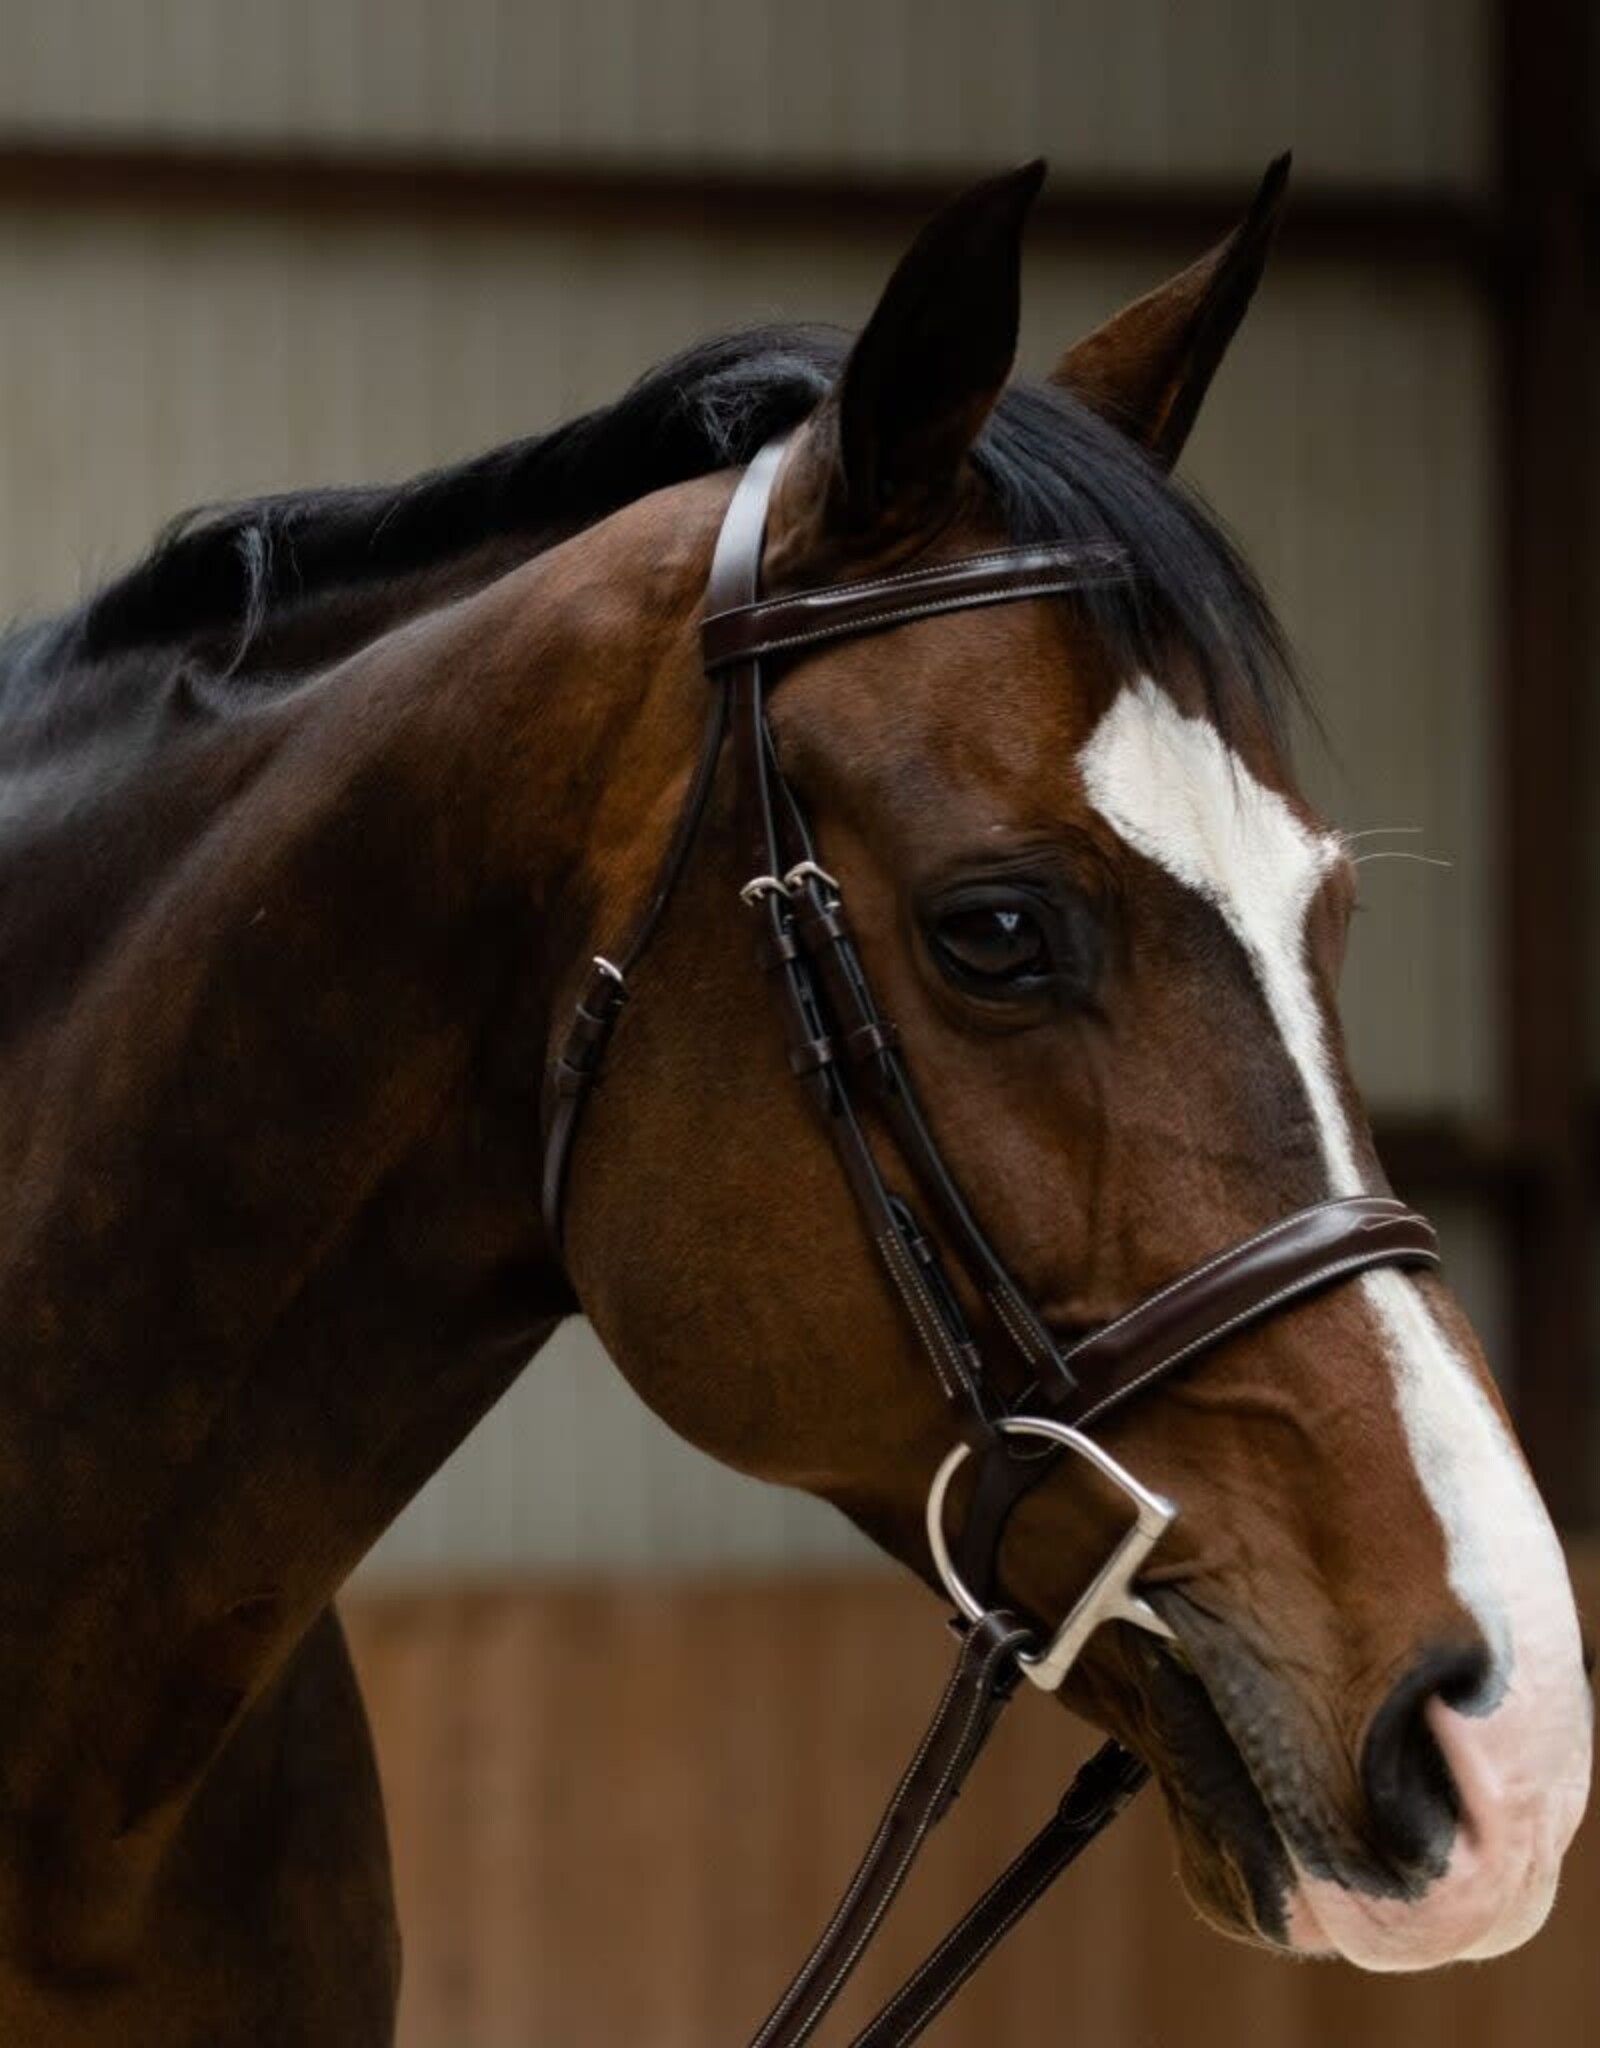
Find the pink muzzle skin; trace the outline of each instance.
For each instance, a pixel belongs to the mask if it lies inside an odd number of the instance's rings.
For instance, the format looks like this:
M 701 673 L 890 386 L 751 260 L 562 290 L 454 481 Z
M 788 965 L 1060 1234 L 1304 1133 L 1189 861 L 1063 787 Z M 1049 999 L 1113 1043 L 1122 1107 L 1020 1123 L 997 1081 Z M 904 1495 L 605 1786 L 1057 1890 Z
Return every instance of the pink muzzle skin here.
M 1323 1879 L 1301 1875 L 1288 1909 L 1289 1946 L 1307 1954 L 1338 1955 L 1368 1971 L 1417 1971 L 1453 1962 L 1490 1959 L 1518 1947 L 1538 1931 L 1553 1905 L 1562 1859 L 1582 1816 L 1589 1792 L 1592 1728 L 1586 1725 L 1576 1743 L 1571 1722 L 1547 1711 L 1538 1685 L 1514 1686 L 1488 1716 L 1466 1716 L 1436 1698 L 1425 1709 L 1427 1723 L 1459 1793 L 1460 1817 L 1447 1869 L 1416 1901 L 1370 1898 Z

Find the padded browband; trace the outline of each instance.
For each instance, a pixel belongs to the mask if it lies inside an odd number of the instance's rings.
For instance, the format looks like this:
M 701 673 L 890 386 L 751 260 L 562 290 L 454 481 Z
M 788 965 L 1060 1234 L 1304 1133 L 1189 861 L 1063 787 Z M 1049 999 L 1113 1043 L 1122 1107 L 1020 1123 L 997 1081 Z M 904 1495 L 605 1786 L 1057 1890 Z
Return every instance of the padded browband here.
M 1046 1382 L 1021 1404 L 1080 1427 L 1096 1420 L 1192 1357 L 1321 1288 L 1375 1266 L 1438 1267 L 1440 1259 L 1436 1233 L 1426 1219 L 1390 1196 L 1359 1196 L 1323 1202 L 1288 1215 L 1252 1237 L 1211 1258 L 1150 1295 L 1067 1351 L 1064 1357 L 1077 1384 L 1063 1397 Z
M 997 549 L 946 563 L 731 606 L 711 612 L 702 622 L 703 664 L 709 673 L 737 663 L 884 629 L 916 618 L 1128 581 L 1130 570 L 1126 551 L 1115 542 L 1041 543 Z

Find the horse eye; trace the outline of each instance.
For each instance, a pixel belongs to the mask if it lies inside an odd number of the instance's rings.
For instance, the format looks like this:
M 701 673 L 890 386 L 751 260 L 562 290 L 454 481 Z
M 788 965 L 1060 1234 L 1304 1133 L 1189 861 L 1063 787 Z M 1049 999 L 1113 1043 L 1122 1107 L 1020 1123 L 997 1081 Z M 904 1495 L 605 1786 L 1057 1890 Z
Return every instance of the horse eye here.
M 1017 903 L 973 905 L 948 912 L 937 919 L 932 932 L 934 953 L 946 975 L 962 984 L 986 986 L 995 991 L 1035 987 L 1051 973 L 1050 947 L 1042 926 L 1031 909 Z

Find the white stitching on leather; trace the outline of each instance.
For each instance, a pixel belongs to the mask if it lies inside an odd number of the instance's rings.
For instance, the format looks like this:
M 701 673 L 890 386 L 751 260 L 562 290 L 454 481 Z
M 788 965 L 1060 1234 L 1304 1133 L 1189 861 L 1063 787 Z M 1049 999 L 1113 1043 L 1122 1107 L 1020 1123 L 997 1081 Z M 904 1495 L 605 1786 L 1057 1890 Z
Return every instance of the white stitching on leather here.
M 1125 1385 L 1118 1387 L 1075 1417 L 1073 1427 L 1082 1428 L 1122 1402 L 1188 1356 L 1225 1338 L 1232 1330 L 1266 1316 L 1279 1304 L 1293 1299 L 1326 1282 L 1350 1273 L 1393 1262 L 1393 1252 L 1373 1250 L 1355 1254 L 1314 1270 L 1253 1304 L 1168 1354 Z
M 925 2027 L 969 1980 L 996 1943 L 1008 1932 L 1058 1876 L 1062 1865 L 1045 1869 L 969 1959 L 963 1970 L 944 1991 L 937 2003 L 920 2015 L 920 2024 Z M 974 1906 L 929 1955 L 872 2022 L 868 2038 L 905 2003 L 1012 1875 L 1014 1863 L 999 1875 Z
M 948 1399 L 955 1400 L 958 1389 L 964 1389 L 966 1376 L 948 1334 L 929 1309 L 923 1297 L 920 1283 L 904 1246 L 896 1233 L 891 1230 L 881 1234 L 879 1240 L 891 1274 L 930 1353 L 943 1391 Z M 954 1385 L 944 1367 L 954 1376 Z
M 950 563 L 924 564 L 897 572 L 757 600 L 748 605 L 732 607 L 707 619 L 706 624 L 743 612 L 759 610 L 765 605 L 805 604 L 812 599 L 846 597 L 932 579 L 976 565 L 985 566 L 1022 561 L 1034 556 L 1049 556 L 1064 567 L 1083 565 L 1105 568 L 1129 564 L 1129 552 L 1118 543 L 1090 541 L 1078 546 L 1047 542 L 999 548 L 961 557 Z
M 880 1240 L 891 1275 L 932 1358 L 941 1386 L 947 1397 L 954 1398 L 954 1390 L 946 1373 L 948 1339 L 924 1303 L 904 1249 L 896 1233 L 888 1231 L 881 1235 Z
M 872 1871 L 875 1855 L 890 1829 L 909 1786 L 943 1727 L 945 1714 L 966 1673 L 966 1661 L 964 1652 L 946 1685 L 937 1708 L 841 1900 L 787 1992 L 751 2044 L 751 2048 L 760 2048 L 807 1994 L 806 1975 L 860 1897 Z M 965 1751 L 975 1716 L 989 1702 L 994 1668 L 1028 1638 L 1026 1630 L 1014 1629 L 986 1653 L 980 1669 L 980 1689 L 976 1690 L 960 1736 L 926 1810 L 923 1826 L 913 1835 L 884 1892 L 881 1903 L 815 2004 L 807 2036 L 819 2024 L 839 1985 L 846 1979 L 889 1907 L 938 1810 L 952 1774 Z
M 869 631 L 873 627 L 1003 602 L 1052 595 L 1122 579 L 1116 576 L 1087 574 L 1063 575 L 1024 585 L 1009 585 L 986 591 L 959 591 L 923 604 L 902 606 L 841 621 L 827 621 L 789 635 L 757 642 L 751 648 L 734 650 L 714 659 L 717 667 L 755 660 L 779 651 Z
M 928 1804 L 920 1827 L 914 1832 L 883 1890 L 876 1912 L 871 1913 L 851 1948 L 814 2003 L 812 2020 L 801 2039 L 813 2031 L 884 1917 L 939 1810 L 952 1776 L 965 1752 L 976 1719 L 989 1702 L 992 1673 L 1002 1658 L 1012 1654 L 1015 1646 L 1026 1639 L 1027 1631 L 1015 1630 L 987 1653 L 961 1733 Z M 870 1859 L 870 1849 L 841 1907 L 829 1925 L 829 1933 L 838 1925 L 847 1903 L 853 1903 Z M 939 1712 L 914 1762 L 922 1762 L 950 1694 L 948 1687 Z M 875 1848 L 902 1793 L 897 1791 L 895 1801 L 872 1841 Z M 771 2032 L 770 2020 L 750 2047 L 760 2048 Z M 826 1935 L 808 1958 L 807 1965 L 826 1944 Z M 909 1770 L 901 1780 L 901 1792 L 913 1773 Z M 959 1680 L 961 1669 L 959 1665 L 952 1686 Z
M 951 1700 L 962 1678 L 962 1663 L 958 1660 L 920 1743 L 896 1787 L 896 1791 L 835 1910 L 792 1981 L 787 1992 L 751 2044 L 751 2048 L 759 2048 L 792 2009 L 796 1999 L 804 1995 L 806 1974 L 833 1936 L 860 1893 L 881 1842 L 891 1826 L 894 1813 L 938 1733 Z
M 1003 1289 L 995 1288 L 988 1292 L 987 1297 L 1003 1325 L 1022 1354 L 1025 1363 L 1032 1365 L 1044 1352 L 1039 1341 L 1023 1322 Z
M 1350 1206 L 1354 1203 L 1368 1204 L 1379 1201 L 1389 1201 L 1392 1213 L 1403 1213 L 1403 1203 L 1383 1197 L 1357 1196 L 1333 1198 L 1281 1219 L 1252 1236 L 1218 1253 L 1141 1300 L 1121 1315 L 1083 1339 L 1063 1355 L 1067 1363 L 1111 1334 L 1126 1327 L 1178 1291 L 1303 1222 L 1307 1215 Z
M 950 563 L 926 564 L 851 583 L 832 584 L 815 591 L 800 591 L 766 600 L 772 604 L 804 603 L 813 596 L 844 597 L 879 589 L 937 578 L 954 570 L 1020 561 L 1047 554 L 1064 567 L 1087 563 L 1099 566 L 1127 565 L 1129 552 L 1118 543 L 1093 541 L 1077 545 L 1045 542 L 993 549 L 962 557 Z

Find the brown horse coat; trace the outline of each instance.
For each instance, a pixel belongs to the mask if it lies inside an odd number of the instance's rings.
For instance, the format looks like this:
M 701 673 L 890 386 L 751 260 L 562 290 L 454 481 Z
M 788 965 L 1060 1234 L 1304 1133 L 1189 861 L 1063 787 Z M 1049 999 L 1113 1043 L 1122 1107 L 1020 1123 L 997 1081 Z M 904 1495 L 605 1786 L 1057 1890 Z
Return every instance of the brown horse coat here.
M 784 1064 L 742 928 L 725 789 L 645 972 L 577 1155 L 565 1261 L 536 1215 L 541 1098 L 551 1038 L 581 969 L 645 887 L 678 806 L 701 718 L 695 624 L 732 461 L 815 408 L 781 483 L 767 570 L 774 588 L 972 547 L 1020 518 L 1019 448 L 1047 426 L 1083 454 L 1051 503 L 1168 534 L 1148 563 L 1161 696 L 1184 746 L 1224 714 L 1237 771 L 1309 834 L 1262 690 L 1229 681 L 1231 660 L 1271 668 L 1270 634 L 1238 562 L 1164 480 L 1266 253 L 1281 178 L 1224 248 L 1067 355 L 1063 396 L 998 398 L 1011 364 L 1025 173 L 960 200 L 910 254 L 828 398 L 839 357 L 770 339 L 673 367 L 603 416 L 404 492 L 270 505 L 182 536 L 79 613 L 13 637 L 0 683 L 0 2039 L 65 2048 L 388 2041 L 397 1966 L 381 1815 L 364 1724 L 329 1601 L 355 1562 L 561 1320 L 583 1304 L 629 1378 L 674 1426 L 728 1463 L 824 1494 L 922 1572 L 921 1498 L 950 1435 Z M 775 723 L 950 1156 L 1031 1291 L 1065 1327 L 1087 1325 L 1277 1213 L 1328 1192 L 1316 1100 L 1281 1045 L 1247 939 L 1095 797 L 1088 748 L 1121 698 L 1138 624 L 1039 603 L 927 623 L 805 663 L 784 685 Z M 1351 1290 L 1295 1312 L 1107 1433 L 1184 1511 L 1152 1578 L 1190 1665 L 1107 1633 L 1080 1668 L 1074 1700 L 1157 1766 L 1195 1897 L 1225 1927 L 1287 1941 L 1311 1886 L 1396 1905 L 1369 1943 L 1397 1955 L 1451 1849 L 1459 1803 L 1417 1714 L 1439 1696 L 1487 1711 L 1508 1680 L 1423 1475 L 1370 1304 Z M 1021 1007 L 961 994 L 928 950 L 942 888 L 979 867 L 1040 877 L 1083 955 Z M 1050 1494 L 1020 1515 L 1006 1570 L 1020 1604 L 1057 1612 L 1101 1540 L 1094 1502 Z M 1351 888 L 1341 860 L 1307 906 L 1305 956 L 1356 1173 L 1382 1185 L 1338 1052 L 1331 993 Z M 1417 1311 L 1461 1353 L 1490 1414 L 1488 1378 L 1445 1291 L 1425 1284 Z

